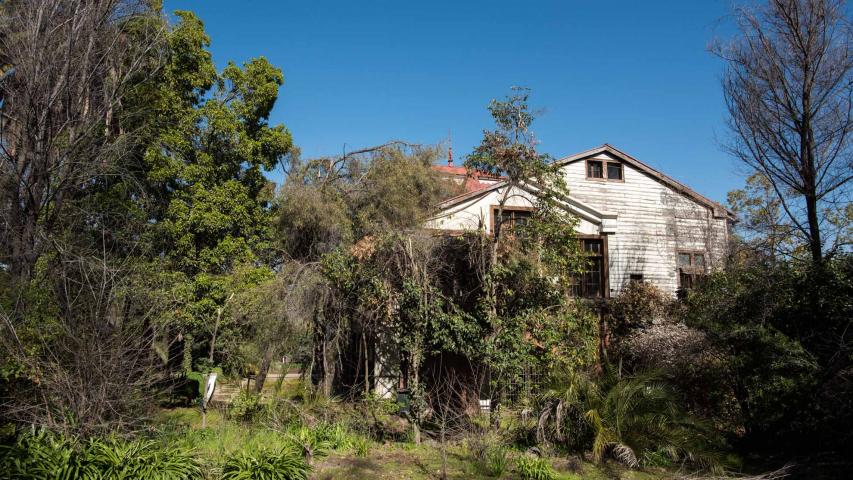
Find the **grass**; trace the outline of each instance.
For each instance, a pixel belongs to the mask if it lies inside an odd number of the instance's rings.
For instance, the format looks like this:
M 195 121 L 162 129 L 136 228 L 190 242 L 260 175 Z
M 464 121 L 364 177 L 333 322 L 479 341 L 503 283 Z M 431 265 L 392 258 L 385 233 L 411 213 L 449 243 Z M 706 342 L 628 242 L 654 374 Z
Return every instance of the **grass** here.
M 375 446 L 366 458 L 344 453 L 333 453 L 317 463 L 313 478 L 320 480 L 347 479 L 396 479 L 429 480 L 440 478 L 441 470 L 441 457 L 437 445 L 427 443 L 420 445 L 396 443 Z M 609 463 L 600 467 L 588 462 L 572 462 L 558 458 L 548 458 L 555 472 L 554 480 L 654 480 L 672 477 L 665 473 L 631 471 Z M 500 477 L 493 477 L 486 474 L 475 464 L 466 450 L 460 447 L 450 447 L 448 454 L 447 478 L 452 479 L 491 480 L 495 478 L 506 479 L 515 479 L 519 477 L 512 463 Z M 511 452 L 514 458 L 521 456 L 521 452 Z
M 359 452 L 357 448 L 330 449 L 325 456 L 315 459 L 312 479 L 402 479 L 423 480 L 440 478 L 442 460 L 438 445 L 428 442 L 418 445 L 402 442 L 388 442 L 380 445 L 372 442 L 368 450 Z M 174 440 L 191 447 L 204 465 L 213 466 L 226 457 L 240 451 L 250 451 L 262 448 L 275 450 L 289 445 L 288 434 L 262 427 L 242 424 L 231 421 L 219 410 L 208 411 L 206 430 L 201 430 L 201 414 L 197 408 L 178 408 L 161 412 L 159 420 L 163 431 Z M 615 478 L 627 480 L 653 480 L 669 476 L 647 472 L 631 471 L 610 463 L 599 466 L 588 462 L 555 457 L 547 459 L 555 471 L 557 480 L 606 480 Z M 448 478 L 482 480 L 497 478 L 508 479 L 518 478 L 514 462 L 523 453 L 516 450 L 509 451 L 509 465 L 500 477 L 490 477 L 476 463 L 467 449 L 459 444 L 448 447 L 447 466 Z

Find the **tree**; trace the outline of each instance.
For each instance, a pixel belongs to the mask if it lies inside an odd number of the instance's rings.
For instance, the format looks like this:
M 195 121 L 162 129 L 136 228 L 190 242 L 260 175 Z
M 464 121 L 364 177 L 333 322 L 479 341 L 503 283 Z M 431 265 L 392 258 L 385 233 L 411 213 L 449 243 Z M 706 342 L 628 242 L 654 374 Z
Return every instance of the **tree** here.
M 792 258 L 800 259 L 802 253 L 809 255 L 808 251 L 803 252 L 805 245 L 801 242 L 796 229 L 782 209 L 781 201 L 774 190 L 771 182 L 762 173 L 754 173 L 747 180 L 743 189 L 734 190 L 728 193 L 728 203 L 740 220 L 736 226 L 745 241 L 755 249 L 770 257 L 783 259 Z
M 167 268 L 187 276 L 183 293 L 185 305 L 181 309 L 178 327 L 191 332 L 215 321 L 217 313 L 231 294 L 263 277 L 275 261 L 272 251 L 273 186 L 264 176 L 264 172 L 274 169 L 287 159 L 293 148 L 291 135 L 283 125 L 269 125 L 268 119 L 283 81 L 282 72 L 263 58 L 253 59 L 240 67 L 230 62 L 221 73 L 217 73 L 207 48 L 210 42 L 200 21 L 191 12 L 176 12 L 180 20 L 168 35 L 169 54 L 162 72 L 155 78 L 156 90 L 142 91 L 140 101 L 153 103 L 144 158 L 148 191 L 155 201 L 147 240 L 154 256 L 162 256 Z M 250 265 L 259 270 L 255 274 L 232 276 L 239 265 Z M 209 335 L 195 335 L 196 345 L 204 349 L 205 343 L 197 340 L 213 338 Z
M 289 264 L 284 271 L 252 288 L 248 288 L 235 297 L 230 308 L 236 322 L 245 333 L 239 336 L 241 342 L 234 347 L 246 349 L 251 355 L 251 360 L 257 362 L 258 370 L 254 387 L 257 393 L 261 392 L 274 359 L 287 355 L 294 355 L 304 344 L 304 334 L 309 316 L 305 313 L 313 306 L 305 304 L 301 289 L 307 285 L 297 265 Z
M 501 218 L 503 210 L 513 198 L 535 198 L 532 219 L 510 236 L 497 223 L 491 236 L 482 238 L 478 245 L 489 250 L 483 254 L 472 248 L 473 266 L 482 281 L 480 306 L 489 326 L 485 348 L 493 382 L 514 379 L 531 363 L 548 366 L 571 359 L 570 368 L 584 368 L 587 360 L 590 321 L 586 313 L 572 299 L 572 287 L 576 275 L 582 271 L 586 264 L 574 231 L 578 221 L 565 207 L 568 190 L 560 168 L 548 155 L 537 152 L 537 141 L 530 127 L 537 116 L 528 106 L 529 90 L 516 87 L 504 101 L 493 100 L 488 106 L 496 125 L 495 131 L 484 131 L 483 141 L 466 160 L 465 167 L 503 178 L 503 186 L 498 192 L 496 218 Z
M 157 330 L 151 325 L 173 305 L 146 281 L 160 278 L 155 273 L 136 263 L 134 253 L 146 222 L 144 182 L 136 163 L 143 127 L 136 119 L 149 112 L 148 106 L 131 99 L 160 69 L 166 29 L 158 8 L 149 2 L 128 0 L 22 0 L 0 3 L 0 203 L 0 317 L 2 321 L 0 368 L 5 418 L 88 434 L 93 432 L 138 425 L 162 386 L 155 344 Z
M 850 136 L 853 131 L 853 32 L 842 0 L 770 0 L 766 6 L 754 9 L 738 8 L 734 14 L 741 34 L 733 42 L 716 44 L 711 50 L 727 62 L 723 86 L 733 138 L 726 148 L 730 153 L 768 181 L 790 223 L 808 246 L 812 261 L 820 266 L 826 253 L 832 253 L 843 246 L 844 238 L 827 231 L 827 211 L 846 208 L 850 200 L 850 181 L 853 176 L 853 153 Z
M 497 215 L 500 217 L 508 201 L 515 197 L 524 196 L 524 191 L 535 191 L 540 207 L 550 205 L 550 201 L 568 193 L 564 180 L 559 169 L 551 161 L 551 156 L 537 152 L 537 141 L 531 127 L 537 113 L 531 110 L 528 103 L 530 90 L 514 86 L 513 93 L 503 101 L 492 100 L 488 108 L 496 124 L 496 130 L 484 130 L 482 141 L 466 159 L 465 166 L 473 171 L 484 172 L 494 176 L 503 178 L 505 185 L 500 192 Z M 492 264 L 497 262 L 497 245 L 503 236 L 498 223 L 493 233 Z
M 136 141 L 138 132 L 127 119 L 134 112 L 124 103 L 133 88 L 157 71 L 163 30 L 156 11 L 145 2 L 130 0 L 23 0 L 2 3 L 0 9 L 0 128 L 0 262 L 16 275 L 27 277 L 43 252 L 51 250 L 59 232 L 95 229 L 109 240 L 116 218 L 98 214 L 109 204 L 80 204 L 80 199 L 106 191 L 130 176 L 125 155 Z

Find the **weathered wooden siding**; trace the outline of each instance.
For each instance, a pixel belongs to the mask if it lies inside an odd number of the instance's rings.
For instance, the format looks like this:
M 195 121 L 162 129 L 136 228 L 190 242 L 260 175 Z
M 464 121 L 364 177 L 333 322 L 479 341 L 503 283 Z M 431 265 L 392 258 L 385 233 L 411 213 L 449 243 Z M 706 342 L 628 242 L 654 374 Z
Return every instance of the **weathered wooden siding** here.
M 632 274 L 640 274 L 644 279 L 673 294 L 678 289 L 677 251 L 684 250 L 704 253 L 709 269 L 721 265 L 727 248 L 729 226 L 727 217 L 715 217 L 712 208 L 676 190 L 668 184 L 622 160 L 624 182 L 586 179 L 586 161 L 582 159 L 566 164 L 563 169 L 572 198 L 595 210 L 590 218 L 581 220 L 577 230 L 579 234 L 607 235 L 609 282 L 610 295 L 616 295 L 629 280 Z M 498 204 L 504 189 L 497 189 L 475 196 L 447 208 L 427 224 L 429 228 L 448 230 L 482 230 L 491 233 L 491 207 Z M 506 206 L 532 207 L 531 194 L 525 191 L 514 191 Z M 604 151 L 593 158 L 609 161 L 620 161 Z M 616 213 L 616 220 L 601 220 Z
M 499 204 L 506 189 L 500 188 L 470 199 L 443 211 L 427 223 L 427 228 L 456 231 L 473 230 L 482 230 L 490 235 L 492 226 L 491 217 L 491 208 Z M 505 207 L 533 207 L 531 196 L 528 192 L 516 189 L 508 195 Z M 581 218 L 576 231 L 586 234 L 598 234 L 599 226 Z
M 570 195 L 596 208 L 618 213 L 616 232 L 608 237 L 609 275 L 611 294 L 617 293 L 627 282 L 632 274 L 642 274 L 644 280 L 652 282 L 668 292 L 674 293 L 678 286 L 676 255 L 678 250 L 704 251 L 710 267 L 719 265 L 725 255 L 728 231 L 727 218 L 715 218 L 711 209 L 677 192 L 657 179 L 623 162 L 624 182 L 592 180 L 586 178 L 586 161 L 580 160 L 563 167 L 570 191 Z M 593 158 L 615 161 L 608 153 L 602 153 Z

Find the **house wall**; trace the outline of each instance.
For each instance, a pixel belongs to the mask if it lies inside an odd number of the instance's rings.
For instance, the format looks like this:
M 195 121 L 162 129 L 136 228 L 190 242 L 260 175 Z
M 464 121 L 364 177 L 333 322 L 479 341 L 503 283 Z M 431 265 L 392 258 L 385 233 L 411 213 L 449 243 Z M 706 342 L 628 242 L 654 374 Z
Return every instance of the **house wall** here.
M 586 178 L 586 160 L 578 160 L 563 166 L 570 197 L 598 211 L 601 216 L 616 214 L 615 232 L 609 219 L 604 229 L 601 218 L 581 219 L 577 229 L 578 234 L 607 236 L 609 283 L 610 295 L 617 295 L 633 274 L 641 274 L 644 280 L 653 283 L 665 291 L 674 295 L 678 288 L 677 251 L 704 252 L 708 268 L 714 268 L 721 265 L 727 250 L 729 219 L 715 217 L 712 209 L 681 193 L 654 177 L 623 161 L 623 182 Z M 428 228 L 456 231 L 465 230 L 483 230 L 491 234 L 491 207 L 498 204 L 504 190 L 498 189 L 472 198 L 444 210 L 427 224 Z M 530 193 L 519 189 L 509 196 L 506 206 L 529 207 L 533 205 Z M 606 161 L 619 161 L 605 152 L 592 157 Z
M 492 233 L 491 208 L 499 204 L 507 189 L 501 188 L 477 196 L 443 211 L 427 223 L 427 228 L 455 231 L 482 230 L 487 233 Z M 525 191 L 515 189 L 507 196 L 506 207 L 532 207 L 531 194 Z M 587 234 L 599 234 L 599 225 L 581 218 L 577 229 L 578 233 Z
M 616 294 L 628 282 L 631 274 L 642 274 L 645 281 L 649 281 L 668 292 L 673 293 L 678 289 L 678 274 L 675 254 L 680 250 L 703 251 L 710 269 L 720 265 L 726 253 L 728 234 L 728 219 L 715 217 L 711 209 L 674 190 L 657 179 L 623 162 L 623 182 L 586 179 L 586 161 L 579 160 L 562 167 L 572 197 L 598 209 L 618 213 L 616 232 L 608 236 L 609 275 L 611 295 Z M 605 152 L 593 158 L 616 161 Z

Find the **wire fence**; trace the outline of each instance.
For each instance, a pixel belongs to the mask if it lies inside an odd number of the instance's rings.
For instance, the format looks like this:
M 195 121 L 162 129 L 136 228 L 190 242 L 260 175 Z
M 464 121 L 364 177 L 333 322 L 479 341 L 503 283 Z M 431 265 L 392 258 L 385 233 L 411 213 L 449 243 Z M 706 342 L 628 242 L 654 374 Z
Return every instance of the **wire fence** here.
M 530 405 L 543 390 L 546 377 L 544 370 L 538 367 L 531 367 L 529 366 L 524 368 L 521 374 L 515 378 L 506 380 L 501 386 L 500 393 L 501 403 L 508 407 L 517 407 Z

